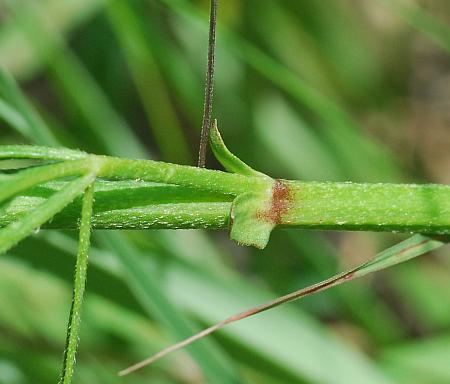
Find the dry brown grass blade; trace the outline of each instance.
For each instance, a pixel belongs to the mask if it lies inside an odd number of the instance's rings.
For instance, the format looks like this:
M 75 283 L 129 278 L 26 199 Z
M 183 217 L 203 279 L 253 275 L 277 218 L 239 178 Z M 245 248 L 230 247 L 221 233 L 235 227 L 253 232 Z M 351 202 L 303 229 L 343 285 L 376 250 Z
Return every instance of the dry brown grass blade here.
M 294 300 L 317 293 L 340 284 L 366 275 L 408 260 L 432 250 L 438 248 L 446 243 L 447 238 L 432 238 L 420 235 L 416 235 L 411 238 L 404 241 L 380 253 L 373 258 L 345 272 L 336 275 L 330 278 L 318 283 L 283 296 L 261 305 L 234 315 L 188 338 L 166 348 L 154 355 L 146 359 L 119 372 L 120 377 L 129 374 L 154 362 L 171 353 L 187 346 L 197 340 L 209 335 L 227 325 L 241 320 Z

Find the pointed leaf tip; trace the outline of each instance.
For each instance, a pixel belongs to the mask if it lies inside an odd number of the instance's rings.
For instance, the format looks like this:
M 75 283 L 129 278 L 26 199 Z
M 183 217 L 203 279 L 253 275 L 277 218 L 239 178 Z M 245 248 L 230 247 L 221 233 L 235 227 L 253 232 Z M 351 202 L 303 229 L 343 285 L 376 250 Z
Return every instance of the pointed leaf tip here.
M 217 124 L 217 120 L 215 119 L 211 128 L 210 135 L 210 142 L 211 148 L 216 158 L 226 170 L 230 172 L 235 173 L 251 176 L 263 177 L 270 178 L 262 173 L 255 170 L 249 166 L 229 151 L 224 142 L 219 132 Z

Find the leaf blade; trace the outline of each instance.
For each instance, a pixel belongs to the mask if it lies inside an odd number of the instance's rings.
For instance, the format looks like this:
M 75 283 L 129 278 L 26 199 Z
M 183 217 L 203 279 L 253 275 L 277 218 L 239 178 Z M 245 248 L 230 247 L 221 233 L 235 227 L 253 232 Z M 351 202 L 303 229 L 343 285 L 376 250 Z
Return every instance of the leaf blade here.
M 121 376 L 126 375 L 153 363 L 165 356 L 189 345 L 193 342 L 213 333 L 217 331 L 225 326 L 263 312 L 289 302 L 311 295 L 352 280 L 397 264 L 418 256 L 431 250 L 436 249 L 445 244 L 444 239 L 440 240 L 427 237 L 420 235 L 416 235 L 378 254 L 374 258 L 351 269 L 325 280 L 250 309 L 246 311 L 235 314 L 218 323 L 182 341 L 172 345 L 152 356 L 142 361 L 119 372 Z

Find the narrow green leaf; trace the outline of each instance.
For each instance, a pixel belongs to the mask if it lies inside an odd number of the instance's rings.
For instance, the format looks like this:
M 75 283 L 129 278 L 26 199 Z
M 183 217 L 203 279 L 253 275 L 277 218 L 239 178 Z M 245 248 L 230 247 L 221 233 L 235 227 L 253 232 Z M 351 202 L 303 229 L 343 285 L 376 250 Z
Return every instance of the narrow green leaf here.
M 418 234 L 398 244 L 397 244 L 382 252 L 372 260 L 364 264 L 355 271 L 356 277 L 361 277 L 366 275 L 386 268 L 408 260 L 438 248 L 449 242 L 446 237 L 442 236 L 434 238 L 421 235 Z
M 79 241 L 77 259 L 75 270 L 74 284 L 72 304 L 70 312 L 67 330 L 66 346 L 64 356 L 60 383 L 65 384 L 71 384 L 76 360 L 76 355 L 79 339 L 81 320 L 81 308 L 84 295 L 87 276 L 88 258 L 88 253 L 90 245 L 91 226 L 91 222 L 93 206 L 93 183 L 86 188 L 83 198 L 83 203 L 81 215 L 81 221 L 79 235 Z
M 87 175 L 73 181 L 60 191 L 56 193 L 34 210 L 28 215 L 0 230 L 0 254 L 4 253 L 20 241 L 28 236 L 42 225 L 49 220 L 71 202 L 86 189 L 86 187 L 94 181 L 96 176 L 93 172 Z
M 356 267 L 318 283 L 291 293 L 264 304 L 255 307 L 240 313 L 235 314 L 220 322 L 180 342 L 175 344 L 144 360 L 120 372 L 119 375 L 126 375 L 135 371 L 158 360 L 166 355 L 189 345 L 193 342 L 213 333 L 227 325 L 244 319 L 263 312 L 289 302 L 311 295 L 352 280 L 408 260 L 440 247 L 445 244 L 444 240 L 434 239 L 420 235 L 416 235 L 380 253 L 372 259 Z
M 246 164 L 236 156 L 229 151 L 224 142 L 219 132 L 217 124 L 217 120 L 215 119 L 211 128 L 210 135 L 210 140 L 211 148 L 216 158 L 227 171 L 250 176 L 269 177 L 255 170 Z

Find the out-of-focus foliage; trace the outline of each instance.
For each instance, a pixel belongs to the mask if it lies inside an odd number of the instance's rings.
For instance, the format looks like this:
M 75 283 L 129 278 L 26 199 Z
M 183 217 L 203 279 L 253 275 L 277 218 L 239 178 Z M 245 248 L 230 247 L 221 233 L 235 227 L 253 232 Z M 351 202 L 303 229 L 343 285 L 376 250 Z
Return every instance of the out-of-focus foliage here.
M 228 241 L 226 233 L 151 231 L 95 233 L 91 255 L 76 383 L 233 383 L 244 382 L 273 383 L 449 383 L 450 371 L 448 361 L 450 317 L 450 263 L 445 249 L 430 256 L 247 320 L 131 376 L 117 379 L 116 371 L 213 322 L 279 294 L 313 283 L 360 261 L 398 240 L 396 235 L 276 231 L 265 251 L 239 247 Z M 450 5 L 448 1 L 356 0 L 343 1 L 229 0 L 220 3 L 219 16 L 215 113 L 228 146 L 251 166 L 275 177 L 321 180 L 449 182 L 450 142 L 450 69 L 449 44 Z M 207 40 L 207 1 L 169 0 L 0 0 L 0 64 L 19 81 L 29 101 L 43 119 L 23 114 L 26 108 L 8 88 L 0 88 L 0 108 L 11 108 L 32 120 L 31 131 L 17 131 L 0 121 L 0 143 L 58 144 L 100 153 L 132 157 L 146 157 L 188 164 L 195 162 L 200 125 Z M 76 234 L 42 230 L 0 259 L 0 384 L 55 383 L 61 364 L 76 246 Z M 210 155 L 209 167 L 218 167 Z

